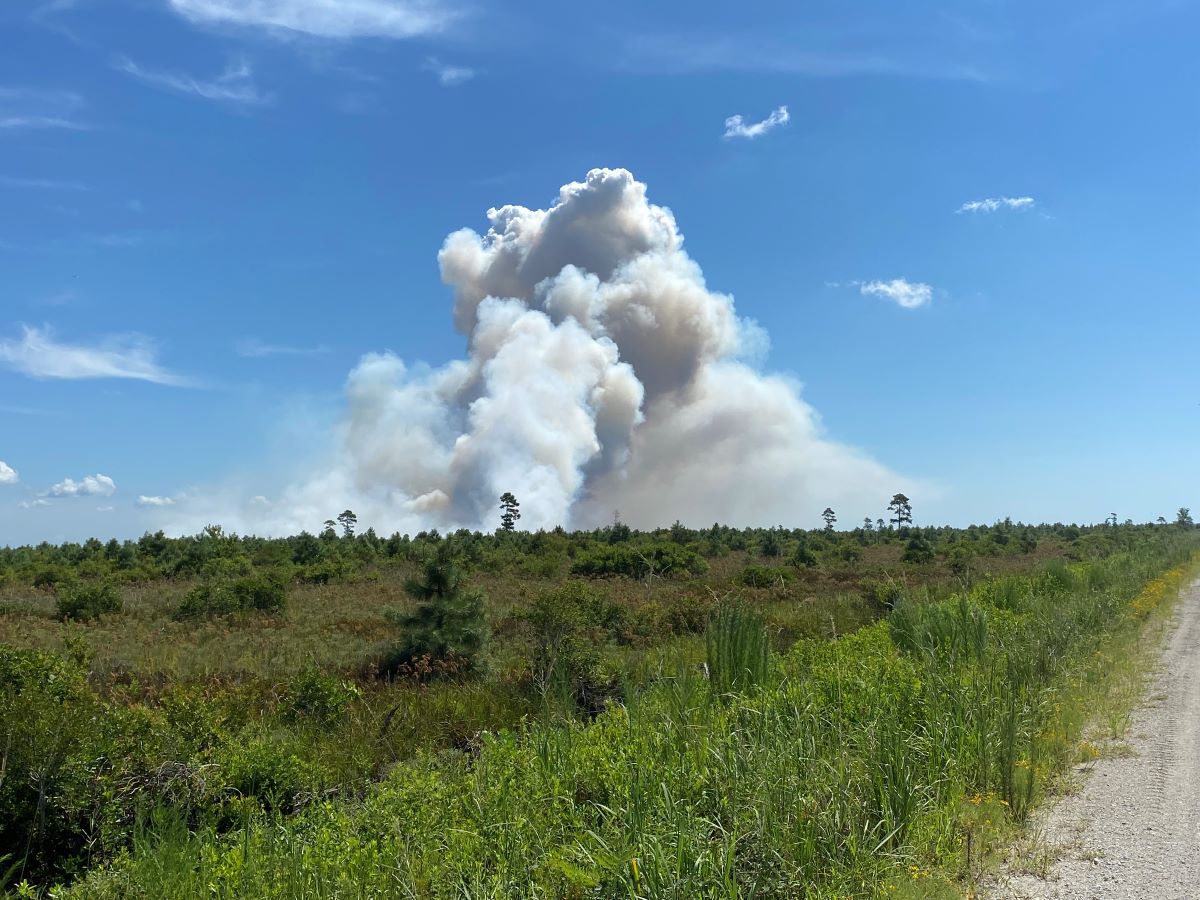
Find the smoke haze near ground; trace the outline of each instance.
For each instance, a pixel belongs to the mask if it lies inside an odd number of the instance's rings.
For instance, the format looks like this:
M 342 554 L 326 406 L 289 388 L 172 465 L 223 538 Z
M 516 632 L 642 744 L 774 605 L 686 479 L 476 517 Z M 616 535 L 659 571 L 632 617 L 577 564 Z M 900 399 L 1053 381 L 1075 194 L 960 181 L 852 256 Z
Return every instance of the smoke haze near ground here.
M 666 524 L 804 524 L 830 504 L 844 516 L 879 515 L 892 493 L 913 487 L 880 463 L 823 435 L 817 413 L 801 399 L 798 385 L 786 377 L 762 373 L 746 361 L 762 353 L 767 339 L 757 325 L 737 315 L 732 297 L 708 289 L 699 265 L 688 256 L 671 211 L 647 201 L 646 187 L 624 169 L 593 169 L 583 182 L 567 183 L 546 211 L 509 205 L 489 211 L 486 235 L 465 228 L 448 236 L 438 257 L 443 280 L 453 291 L 453 323 L 468 339 L 467 357 L 435 369 L 407 363 L 389 353 L 368 353 L 348 376 L 345 418 L 337 430 L 335 450 L 321 471 L 290 486 L 268 503 L 258 496 L 232 518 L 227 509 L 215 519 L 259 534 L 316 530 L 325 519 L 349 506 L 378 531 L 497 527 L 499 495 L 511 490 L 521 502 L 521 528 L 588 528 L 620 519 L 640 528 Z

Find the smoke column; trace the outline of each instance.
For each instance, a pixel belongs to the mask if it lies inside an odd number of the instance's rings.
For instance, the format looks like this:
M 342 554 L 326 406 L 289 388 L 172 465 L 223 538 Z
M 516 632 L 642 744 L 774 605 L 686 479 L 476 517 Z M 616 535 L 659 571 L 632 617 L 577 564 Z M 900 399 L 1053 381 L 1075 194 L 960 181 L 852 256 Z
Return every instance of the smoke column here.
M 521 502 L 522 528 L 591 527 L 611 521 L 616 510 L 631 525 L 649 527 L 679 519 L 688 524 L 796 524 L 808 522 L 826 505 L 879 515 L 892 493 L 912 485 L 865 455 L 824 437 L 816 414 L 790 379 L 758 371 L 744 360 L 766 340 L 757 325 L 737 316 L 732 297 L 709 290 L 699 266 L 684 252 L 682 236 L 669 209 L 647 202 L 646 187 L 624 169 L 593 169 L 583 182 L 567 183 L 547 210 L 510 206 L 489 210 L 486 235 L 463 229 L 448 236 L 438 256 L 442 278 L 452 291 L 454 324 L 468 339 L 467 358 L 436 369 L 407 365 L 392 354 L 367 354 L 349 375 L 338 451 L 324 472 L 289 488 L 270 507 L 244 508 L 246 530 L 281 532 L 309 529 L 348 505 L 379 531 L 497 527 L 499 494 L 511 490 Z

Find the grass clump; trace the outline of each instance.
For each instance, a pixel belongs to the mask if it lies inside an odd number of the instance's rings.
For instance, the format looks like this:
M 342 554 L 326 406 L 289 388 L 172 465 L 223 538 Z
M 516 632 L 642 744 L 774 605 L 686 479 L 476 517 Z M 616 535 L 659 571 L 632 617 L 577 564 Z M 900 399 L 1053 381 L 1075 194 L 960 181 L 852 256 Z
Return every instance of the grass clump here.
M 768 632 L 761 618 L 740 604 L 728 603 L 720 606 L 711 617 L 705 635 L 707 669 L 712 693 L 718 697 L 745 693 L 766 683 L 770 667 L 770 649 Z

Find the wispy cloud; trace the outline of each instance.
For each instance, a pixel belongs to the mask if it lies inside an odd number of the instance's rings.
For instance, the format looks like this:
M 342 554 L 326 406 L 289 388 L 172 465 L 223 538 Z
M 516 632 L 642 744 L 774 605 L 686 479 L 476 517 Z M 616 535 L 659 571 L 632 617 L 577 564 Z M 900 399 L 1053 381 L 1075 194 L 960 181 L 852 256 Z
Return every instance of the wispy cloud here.
M 115 482 L 111 477 L 101 474 L 85 476 L 79 482 L 69 477 L 47 489 L 43 496 L 56 497 L 111 496 L 116 490 Z
M 884 298 L 907 310 L 929 305 L 932 299 L 932 286 L 919 282 L 910 282 L 902 277 L 886 281 L 873 281 L 862 283 L 859 288 L 862 294 Z
M 624 68 L 642 72 L 664 72 L 681 74 L 707 72 L 767 72 L 821 78 L 880 76 L 986 81 L 988 77 L 972 65 L 932 59 L 927 55 L 917 55 L 909 48 L 880 49 L 850 45 L 833 49 L 805 47 L 806 35 L 729 34 L 725 35 L 690 34 L 674 32 L 669 34 L 639 34 L 626 39 L 619 59 Z
M 18 472 L 10 466 L 4 462 L 0 460 L 0 485 L 7 485 L 16 484 L 19 480 Z
M 446 4 L 430 0 L 167 0 L 172 9 L 193 23 L 232 25 L 264 29 L 283 34 L 294 32 L 325 38 L 345 39 L 364 37 L 391 38 L 408 38 L 441 31 L 459 15 Z
M 449 65 L 433 57 L 428 57 L 423 68 L 434 73 L 443 86 L 450 87 L 459 85 L 474 78 L 477 73 L 474 69 L 463 66 Z
M 175 505 L 177 501 L 174 498 L 165 496 L 155 496 L 139 495 L 135 501 L 137 506 L 142 507 L 165 507 Z
M 66 129 L 71 130 L 83 130 L 89 127 L 74 118 L 84 105 L 83 98 L 73 92 L 20 87 L 0 87 L 0 130 Z
M 90 190 L 89 186 L 74 182 L 51 179 L 16 177 L 0 175 L 0 187 L 6 187 L 19 189 L 86 192 Z
M 252 66 L 244 58 L 231 61 L 221 75 L 210 81 L 199 80 L 189 75 L 166 71 L 148 69 L 128 58 L 122 56 L 115 59 L 114 68 L 154 87 L 183 94 L 191 95 L 214 101 L 246 106 L 264 105 L 272 101 L 272 95 L 261 92 L 254 82 Z
M 23 501 L 19 504 L 21 508 L 26 509 L 51 506 L 50 505 L 49 501 L 43 498 L 37 498 L 30 501 Z
M 30 377 L 41 379 L 87 379 L 106 378 L 133 379 L 173 386 L 196 386 L 193 380 L 166 370 L 157 363 L 154 343 L 144 336 L 133 334 L 111 337 L 93 346 L 57 342 L 49 329 L 24 326 L 22 338 L 0 340 L 0 364 Z
M 724 138 L 739 138 L 752 139 L 757 138 L 789 122 L 790 118 L 787 105 L 782 105 L 769 114 L 767 118 L 755 123 L 747 124 L 742 115 L 738 114 L 728 117 L 725 121 Z
M 989 198 L 964 202 L 956 212 L 961 213 L 991 213 L 1003 209 L 1024 209 L 1033 207 L 1035 203 L 1034 198 L 1027 196 L 1013 198 L 1009 197 Z
M 235 349 L 238 355 L 247 358 L 264 358 L 274 356 L 314 356 L 329 353 L 329 348 L 323 345 L 318 345 L 311 347 L 299 347 L 266 343 L 254 338 L 249 338 L 238 342 Z

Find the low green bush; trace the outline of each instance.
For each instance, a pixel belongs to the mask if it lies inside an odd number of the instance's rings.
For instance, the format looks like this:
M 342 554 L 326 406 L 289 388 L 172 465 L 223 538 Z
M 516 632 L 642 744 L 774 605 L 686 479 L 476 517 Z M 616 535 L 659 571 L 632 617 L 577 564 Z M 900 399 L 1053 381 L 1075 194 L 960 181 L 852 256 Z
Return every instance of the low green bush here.
M 678 578 L 703 575 L 708 569 L 708 563 L 691 548 L 667 542 L 644 545 L 625 542 L 617 544 L 595 544 L 577 553 L 571 568 L 572 574 L 596 577 L 617 575 L 638 578 L 652 576 Z
M 202 582 L 187 593 L 177 610 L 177 617 L 183 619 L 217 616 L 243 612 L 282 613 L 286 608 L 288 587 L 283 576 L 275 572 L 259 572 L 245 576 L 232 578 L 215 578 Z
M 57 615 L 63 619 L 86 620 L 98 618 L 102 615 L 120 612 L 123 608 L 123 598 L 116 584 L 107 579 L 87 581 L 64 581 L 56 585 L 56 605 Z
M 792 572 L 782 568 L 753 565 L 744 568 L 741 572 L 738 579 L 742 585 L 757 588 L 765 588 L 786 583 L 795 577 Z

